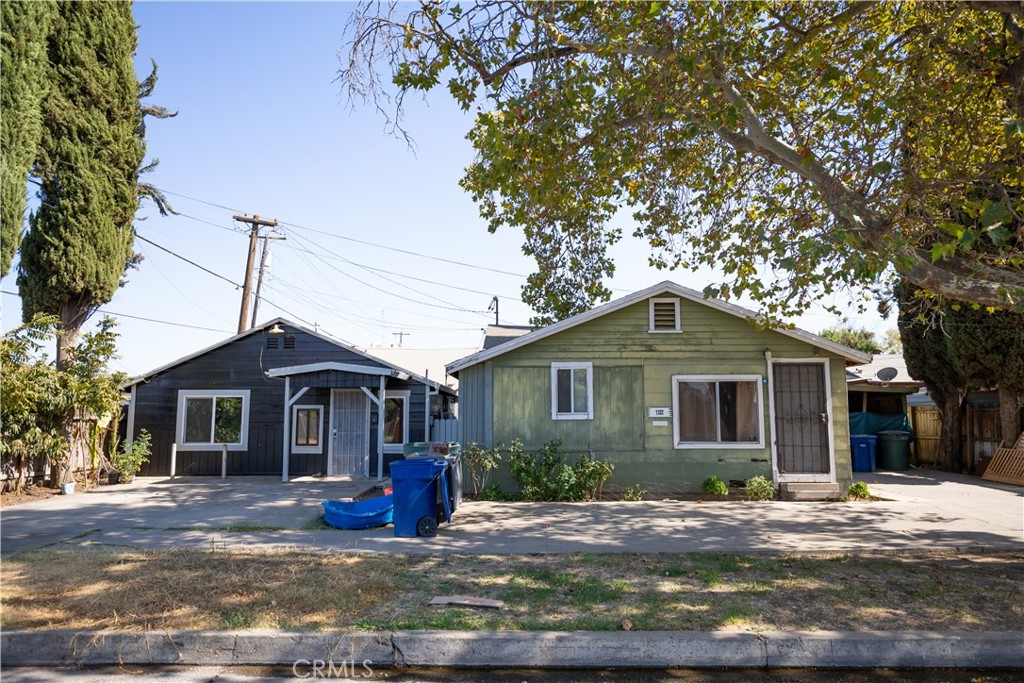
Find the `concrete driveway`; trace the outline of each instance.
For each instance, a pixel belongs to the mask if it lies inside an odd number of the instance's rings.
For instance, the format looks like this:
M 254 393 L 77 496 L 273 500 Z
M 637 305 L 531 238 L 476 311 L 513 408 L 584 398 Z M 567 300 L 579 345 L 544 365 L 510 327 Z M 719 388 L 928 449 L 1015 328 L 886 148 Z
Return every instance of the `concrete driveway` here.
M 984 482 L 976 478 L 919 470 L 904 473 L 878 473 L 864 476 L 871 490 L 886 501 L 841 503 L 653 502 L 565 503 L 539 504 L 466 502 L 433 539 L 395 539 L 392 527 L 362 531 L 299 531 L 304 523 L 318 514 L 320 500 L 342 497 L 341 484 L 313 481 L 280 482 L 242 478 L 219 480 L 188 479 L 151 484 L 126 494 L 98 493 L 63 497 L 3 510 L 3 552 L 67 539 L 65 545 L 124 545 L 151 548 L 211 548 L 295 547 L 340 552 L 484 553 L 488 554 L 737 551 L 882 551 L 956 549 L 1024 549 L 1024 493 L 1021 488 Z M 240 523 L 286 527 L 288 532 L 242 532 L 169 529 L 205 523 L 215 528 Z M 102 529 L 83 538 L 70 538 L 91 529 Z M 38 529 L 61 529 L 38 538 Z
M 129 485 L 104 486 L 96 489 L 0 509 L 0 551 L 6 553 L 49 545 L 99 530 L 103 532 L 136 531 L 203 526 L 218 528 L 241 525 L 298 529 L 322 513 L 320 503 L 330 498 L 341 499 L 354 497 L 373 487 L 375 480 L 342 478 L 302 478 L 283 484 L 278 477 L 240 477 L 224 479 L 209 477 L 182 477 L 171 480 L 160 477 L 144 477 Z

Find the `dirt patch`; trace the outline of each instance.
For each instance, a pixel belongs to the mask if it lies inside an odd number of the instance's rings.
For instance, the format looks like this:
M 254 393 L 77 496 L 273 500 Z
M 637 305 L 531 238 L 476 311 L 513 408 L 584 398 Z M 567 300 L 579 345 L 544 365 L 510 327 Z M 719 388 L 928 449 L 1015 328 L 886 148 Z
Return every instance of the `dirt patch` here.
M 38 485 L 31 484 L 22 487 L 19 492 L 6 492 L 0 493 L 0 507 L 6 507 L 18 505 L 39 500 L 44 500 L 60 493 L 58 489 L 53 489 Z
M 230 552 L 178 551 L 143 552 L 42 550 L 11 555 L 2 564 L 3 629 L 243 629 L 248 628 L 329 629 L 680 630 L 1019 630 L 1024 622 L 1024 552 L 889 554 L 822 553 L 773 555 L 716 553 L 675 555 L 467 556 L 339 555 L 289 551 Z M 468 595 L 505 601 L 506 610 L 496 611 L 426 605 L 434 595 Z

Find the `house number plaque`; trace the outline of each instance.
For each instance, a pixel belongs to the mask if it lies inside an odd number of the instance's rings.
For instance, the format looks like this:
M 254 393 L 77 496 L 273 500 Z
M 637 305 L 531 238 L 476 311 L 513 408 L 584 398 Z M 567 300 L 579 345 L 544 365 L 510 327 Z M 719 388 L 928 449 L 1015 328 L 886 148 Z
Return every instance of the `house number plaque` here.
M 653 418 L 664 418 L 671 417 L 671 408 L 667 407 L 652 407 L 648 409 L 648 417 Z

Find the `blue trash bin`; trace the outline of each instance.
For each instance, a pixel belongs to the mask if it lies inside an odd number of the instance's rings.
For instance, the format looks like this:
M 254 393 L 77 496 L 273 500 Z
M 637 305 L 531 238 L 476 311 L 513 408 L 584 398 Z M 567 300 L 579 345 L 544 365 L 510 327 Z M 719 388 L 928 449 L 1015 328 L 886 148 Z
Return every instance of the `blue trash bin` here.
M 450 519 L 445 471 L 449 465 L 444 459 L 417 458 L 391 462 L 391 476 L 394 504 L 393 523 L 396 537 L 433 536 L 436 532 L 438 520 L 438 500 L 443 500 L 444 514 Z M 439 487 L 443 488 L 439 497 Z
M 852 470 L 855 472 L 876 472 L 876 454 L 877 436 L 873 435 L 857 434 L 851 436 Z

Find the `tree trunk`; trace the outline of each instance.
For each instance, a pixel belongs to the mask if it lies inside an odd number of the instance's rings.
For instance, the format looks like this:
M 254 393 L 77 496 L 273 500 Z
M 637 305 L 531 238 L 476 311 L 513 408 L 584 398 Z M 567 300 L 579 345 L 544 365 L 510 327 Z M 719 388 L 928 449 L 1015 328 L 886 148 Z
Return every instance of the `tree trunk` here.
M 1000 407 L 1000 420 L 1002 440 L 1005 447 L 1012 447 L 1021 433 L 1019 416 L 1021 403 L 1021 397 L 1011 390 L 999 387 L 998 392 Z
M 71 359 L 74 350 L 78 343 L 81 327 L 88 316 L 89 308 L 66 302 L 59 309 L 60 324 L 57 334 L 56 366 L 59 372 L 64 370 Z M 74 420 L 66 420 L 62 430 L 66 449 L 64 456 L 60 461 L 51 458 L 50 488 L 56 489 L 67 480 L 70 469 L 70 461 L 75 437 Z
M 941 398 L 935 397 L 942 421 L 940 445 L 943 454 L 942 469 L 954 472 L 960 472 L 964 470 L 964 460 L 962 452 L 962 410 L 963 394 L 959 392 L 949 392 Z

